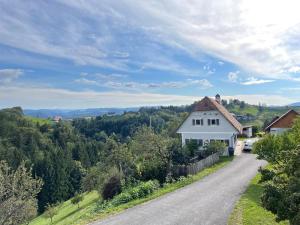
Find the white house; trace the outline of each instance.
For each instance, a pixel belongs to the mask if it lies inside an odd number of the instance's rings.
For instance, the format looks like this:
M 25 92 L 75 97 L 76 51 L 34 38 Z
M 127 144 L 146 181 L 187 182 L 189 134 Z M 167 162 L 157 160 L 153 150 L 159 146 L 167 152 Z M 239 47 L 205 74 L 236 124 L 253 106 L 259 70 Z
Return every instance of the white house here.
M 221 103 L 220 95 L 216 95 L 216 98 L 214 99 L 208 97 L 204 97 L 201 101 L 196 104 L 193 111 L 191 112 L 178 129 L 177 133 L 181 134 L 182 142 L 183 146 L 191 140 L 196 140 L 200 148 L 207 142 L 218 140 L 219 141 L 225 142 L 228 147 L 235 148 L 237 140 L 237 135 L 242 133 L 243 127 L 233 116 Z

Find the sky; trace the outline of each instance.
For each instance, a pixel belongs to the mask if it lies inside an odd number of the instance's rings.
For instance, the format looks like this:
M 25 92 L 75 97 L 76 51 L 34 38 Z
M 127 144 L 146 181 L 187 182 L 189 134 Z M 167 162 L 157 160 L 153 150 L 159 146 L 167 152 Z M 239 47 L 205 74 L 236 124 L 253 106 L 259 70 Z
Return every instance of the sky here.
M 225 99 L 236 98 L 252 104 L 284 105 L 300 101 L 300 0 L 220 0 L 216 1 L 206 0 L 151 0 L 147 1 L 131 0 L 54 0 L 50 1 L 22 0 L 0 0 L 0 108 L 18 106 L 25 108 L 62 108 L 66 109 L 166 105 L 187 105 L 206 96 L 213 96 L 218 93 Z

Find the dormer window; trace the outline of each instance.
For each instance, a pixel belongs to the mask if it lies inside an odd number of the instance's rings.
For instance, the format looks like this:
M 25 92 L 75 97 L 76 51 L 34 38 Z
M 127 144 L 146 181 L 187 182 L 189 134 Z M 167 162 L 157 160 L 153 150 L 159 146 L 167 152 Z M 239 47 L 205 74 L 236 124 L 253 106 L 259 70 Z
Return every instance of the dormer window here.
M 202 127 L 203 123 L 203 119 L 193 119 L 192 122 L 193 126 L 197 125 L 197 126 L 201 125 Z
M 219 124 L 219 119 L 208 119 L 208 126 L 212 125 L 213 126 L 218 126 Z

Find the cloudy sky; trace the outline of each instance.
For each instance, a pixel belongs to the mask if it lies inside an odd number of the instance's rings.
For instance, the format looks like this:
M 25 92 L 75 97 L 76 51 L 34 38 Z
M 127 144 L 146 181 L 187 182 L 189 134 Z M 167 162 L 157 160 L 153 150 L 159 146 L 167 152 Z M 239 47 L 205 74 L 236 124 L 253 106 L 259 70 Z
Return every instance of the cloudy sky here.
M 188 104 L 205 96 L 213 96 L 218 93 L 225 98 L 238 98 L 251 103 L 265 103 L 271 105 L 284 105 L 300 100 L 300 3 L 296 0 L 221 0 L 217 1 L 205 0 L 159 0 L 155 1 L 123 0 L 88 0 L 30 1 L 0 0 L 0 107 L 21 106 L 25 108 L 78 108 L 101 107 L 120 107 L 149 105 Z

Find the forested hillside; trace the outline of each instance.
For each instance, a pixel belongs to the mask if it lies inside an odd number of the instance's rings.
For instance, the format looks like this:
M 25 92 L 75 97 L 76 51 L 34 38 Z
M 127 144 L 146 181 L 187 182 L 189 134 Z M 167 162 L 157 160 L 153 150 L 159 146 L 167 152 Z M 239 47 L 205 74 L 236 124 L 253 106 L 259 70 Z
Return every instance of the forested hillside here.
M 44 184 L 41 191 L 38 196 L 38 201 L 39 211 L 44 211 L 45 205 L 65 200 L 73 196 L 80 189 L 81 179 L 85 173 L 85 169 L 96 164 L 101 158 L 101 152 L 103 148 L 103 143 L 94 140 L 88 139 L 79 134 L 70 124 L 64 123 L 59 123 L 54 125 L 46 124 L 41 125 L 30 120 L 24 117 L 21 108 L 13 108 L 0 111 L 0 160 L 5 160 L 9 166 L 15 169 L 24 161 L 28 168 L 32 165 L 32 175 L 43 179 Z

